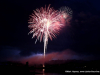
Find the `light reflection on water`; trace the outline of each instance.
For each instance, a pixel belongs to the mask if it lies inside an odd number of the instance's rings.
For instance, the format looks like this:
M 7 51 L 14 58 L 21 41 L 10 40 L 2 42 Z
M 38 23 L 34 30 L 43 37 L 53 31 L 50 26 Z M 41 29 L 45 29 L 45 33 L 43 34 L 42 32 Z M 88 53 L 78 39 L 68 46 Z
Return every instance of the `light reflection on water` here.
M 33 71 L 33 72 L 38 73 L 40 74 L 34 74 L 37 75 L 65 75 L 67 74 L 63 74 L 55 73 L 45 72 L 45 69 L 36 69 L 34 70 Z M 45 68 L 45 65 L 43 63 L 43 67 Z
M 48 73 L 46 72 L 45 74 L 45 69 L 38 69 L 34 71 L 41 74 L 34 74 L 37 75 L 67 75 L 65 74 L 54 73 Z
M 43 75 L 45 75 L 45 72 L 44 74 L 45 70 L 44 68 L 43 71 Z
M 63 74 L 53 73 L 46 73 L 44 74 L 34 74 L 37 75 L 65 75 L 67 74 Z
M 37 75 L 64 75 L 66 74 L 62 74 L 52 73 L 46 73 L 44 74 L 34 74 Z

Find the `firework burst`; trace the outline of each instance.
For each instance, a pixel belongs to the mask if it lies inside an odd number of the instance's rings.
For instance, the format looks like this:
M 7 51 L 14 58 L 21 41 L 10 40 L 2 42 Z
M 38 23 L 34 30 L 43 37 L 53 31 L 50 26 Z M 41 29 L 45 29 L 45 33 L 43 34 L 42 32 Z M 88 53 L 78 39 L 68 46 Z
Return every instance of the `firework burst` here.
M 32 30 L 28 33 L 33 33 L 33 37 L 32 38 L 36 36 L 37 38 L 35 42 L 36 44 L 37 40 L 40 40 L 41 43 L 43 37 L 44 45 L 44 57 L 45 55 L 45 50 L 47 47 L 48 42 L 48 38 L 50 38 L 52 41 L 52 38 L 55 38 L 56 36 L 56 34 L 58 34 L 60 29 L 63 25 L 61 22 L 61 14 L 57 11 L 52 8 L 50 8 L 50 4 L 46 10 L 46 6 L 45 8 L 41 7 L 39 11 L 39 9 L 35 9 L 37 10 L 35 11 L 34 12 L 31 16 L 30 14 L 31 17 L 28 23 L 31 25 L 27 26 Z
M 37 40 L 41 40 L 39 41 L 41 42 L 43 38 L 44 44 L 44 58 L 45 56 L 45 50 L 47 49 L 48 39 L 49 37 L 52 41 L 52 38 L 56 38 L 56 34 L 59 34 L 59 29 L 60 31 L 61 27 L 63 27 L 65 23 L 65 19 L 63 11 L 59 11 L 55 10 L 52 8 L 50 8 L 50 4 L 46 9 L 46 5 L 45 8 L 41 7 L 40 9 L 37 9 L 33 11 L 32 15 L 30 15 L 30 18 L 28 24 L 29 22 L 29 26 L 27 26 L 31 29 L 30 30 L 29 34 L 33 33 L 33 34 L 32 38 L 37 37 L 36 41 L 35 42 L 36 44 Z M 69 14 L 65 14 L 65 15 L 67 19 L 67 15 Z

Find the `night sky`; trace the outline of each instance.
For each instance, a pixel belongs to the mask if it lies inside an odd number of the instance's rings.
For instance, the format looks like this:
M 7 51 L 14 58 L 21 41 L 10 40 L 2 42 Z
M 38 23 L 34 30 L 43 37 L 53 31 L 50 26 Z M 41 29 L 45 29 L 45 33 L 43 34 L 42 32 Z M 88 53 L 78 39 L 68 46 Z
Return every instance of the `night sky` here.
M 52 42 L 49 38 L 46 54 L 46 58 L 49 60 L 59 59 L 63 60 L 72 59 L 79 59 L 83 60 L 84 59 L 89 60 L 94 59 L 92 60 L 99 59 L 100 59 L 100 43 L 99 45 L 100 37 L 100 4 L 100 0 L 51 0 L 53 1 L 47 0 L 3 0 L 5 1 L 0 1 L 0 61 L 20 61 L 25 62 L 23 61 L 37 62 L 42 61 L 43 51 L 44 44 L 42 40 L 42 42 L 39 42 L 39 41 L 35 44 L 36 37 L 32 39 L 32 34 L 28 35 L 29 30 L 28 25 L 29 16 L 36 8 L 45 7 L 46 4 L 48 6 L 50 3 L 52 8 L 53 7 L 56 10 L 63 6 L 67 6 L 72 9 L 73 13 L 72 18 L 69 25 L 66 23 L 65 27 L 61 30 L 59 35 L 56 36 L 58 37 L 52 40 Z

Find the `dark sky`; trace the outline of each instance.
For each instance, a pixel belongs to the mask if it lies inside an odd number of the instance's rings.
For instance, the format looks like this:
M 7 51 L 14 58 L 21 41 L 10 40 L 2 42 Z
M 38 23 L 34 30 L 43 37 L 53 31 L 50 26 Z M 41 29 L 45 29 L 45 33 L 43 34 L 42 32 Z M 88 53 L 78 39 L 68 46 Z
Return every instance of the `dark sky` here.
M 80 59 L 84 59 L 89 58 L 86 60 L 91 59 L 100 59 L 100 48 L 99 44 L 100 38 L 100 4 L 100 0 L 52 0 L 54 1 L 48 0 L 3 0 L 5 1 L 0 1 L 0 59 L 1 61 L 8 60 L 20 60 L 20 58 L 27 60 L 26 59 L 26 58 L 31 57 L 31 58 L 37 55 L 41 57 L 41 54 L 43 54 L 43 49 L 44 45 L 43 40 L 40 44 L 39 40 L 35 45 L 35 42 L 36 38 L 32 39 L 32 34 L 28 35 L 29 30 L 28 27 L 28 23 L 29 15 L 37 8 L 43 7 L 46 5 L 48 6 L 50 3 L 52 8 L 53 6 L 57 11 L 59 8 L 63 6 L 67 6 L 71 8 L 73 12 L 72 19 L 69 26 L 66 25 L 61 31 L 61 32 L 57 37 L 56 39 L 53 39 L 53 41 L 49 40 L 47 50 L 46 52 L 49 59 L 50 56 L 51 58 L 50 59 L 56 58 L 54 59 L 73 59 L 71 58 Z M 70 56 L 69 58 L 68 56 L 68 52 Z M 55 55 L 54 57 L 52 56 Z M 35 59 L 37 59 L 36 57 Z M 51 53 L 51 56 L 50 55 Z M 60 56 L 57 56 L 58 55 Z

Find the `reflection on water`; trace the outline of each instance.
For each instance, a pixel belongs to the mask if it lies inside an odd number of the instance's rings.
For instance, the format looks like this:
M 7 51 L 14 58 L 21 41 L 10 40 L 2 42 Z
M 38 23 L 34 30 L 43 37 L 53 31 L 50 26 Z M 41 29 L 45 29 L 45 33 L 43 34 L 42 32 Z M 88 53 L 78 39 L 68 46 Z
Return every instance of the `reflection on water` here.
M 63 74 L 51 73 L 46 73 L 44 74 L 34 74 L 37 75 L 65 75 L 67 74 Z
M 34 75 L 67 75 L 65 74 L 53 73 L 46 72 L 45 74 L 45 69 L 36 69 L 35 72 L 36 74 Z
M 45 75 L 65 75 L 67 74 L 63 74 L 51 73 L 45 73 Z M 42 74 L 34 74 L 37 75 L 44 75 Z
M 45 75 L 45 69 L 43 69 L 43 75 Z
M 67 74 L 63 74 L 55 73 L 45 72 L 45 68 L 44 70 L 45 66 L 43 63 L 43 69 L 35 69 L 31 71 L 32 73 L 32 71 L 35 72 L 35 75 L 65 75 Z

